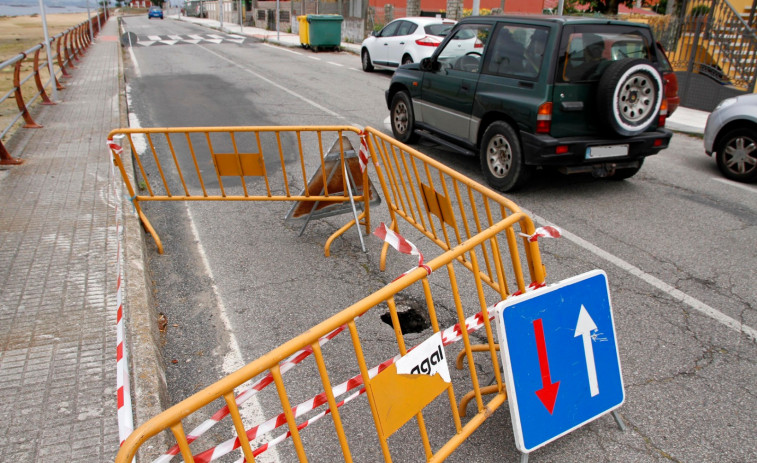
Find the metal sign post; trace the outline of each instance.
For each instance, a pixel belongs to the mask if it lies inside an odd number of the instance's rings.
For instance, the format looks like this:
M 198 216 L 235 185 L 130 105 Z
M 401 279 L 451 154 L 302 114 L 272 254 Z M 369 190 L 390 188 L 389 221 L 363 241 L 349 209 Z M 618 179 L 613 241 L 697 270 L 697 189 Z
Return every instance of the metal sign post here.
M 513 426 L 517 448 L 526 455 L 536 449 L 619 407 L 625 398 L 606 273 L 600 270 L 595 270 L 505 301 L 497 305 L 497 323 Z M 619 416 L 613 415 L 619 426 L 623 429 Z

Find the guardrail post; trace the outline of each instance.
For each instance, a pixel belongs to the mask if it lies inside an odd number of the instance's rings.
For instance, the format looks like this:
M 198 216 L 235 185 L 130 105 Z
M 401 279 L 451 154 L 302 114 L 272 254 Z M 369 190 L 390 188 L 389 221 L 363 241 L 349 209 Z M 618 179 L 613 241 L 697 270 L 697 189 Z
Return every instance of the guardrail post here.
M 64 48 L 66 56 L 65 60 L 68 64 L 71 69 L 75 69 L 76 67 L 73 62 L 74 56 L 71 43 L 73 34 L 75 33 L 75 29 L 71 29 L 66 32 L 64 43 Z
M 13 158 L 8 152 L 0 140 L 0 165 L 18 165 L 23 163 L 23 160 L 17 158 Z
M 14 69 L 14 78 L 15 96 L 18 108 L 21 112 L 25 122 L 24 128 L 42 128 L 42 126 L 36 123 L 30 115 L 23 99 L 20 80 L 20 71 L 21 65 L 27 55 L 22 52 L 21 54 L 24 58 L 16 62 Z
M 37 49 L 34 56 L 33 69 L 34 79 L 39 93 L 42 100 L 42 105 L 55 105 L 56 103 L 50 100 L 46 92 L 40 76 L 39 67 L 39 55 L 42 48 Z M 51 77 L 51 81 L 54 86 L 56 83 L 54 73 Z
M 57 54 L 58 65 L 61 70 L 63 77 L 70 77 L 65 67 L 65 62 L 62 55 L 61 50 L 61 42 L 65 42 L 65 33 L 57 37 L 57 42 L 56 46 Z M 59 89 L 65 88 L 59 84 L 60 85 Z M 58 81 L 56 77 L 56 84 Z M 65 44 L 64 49 L 65 51 Z

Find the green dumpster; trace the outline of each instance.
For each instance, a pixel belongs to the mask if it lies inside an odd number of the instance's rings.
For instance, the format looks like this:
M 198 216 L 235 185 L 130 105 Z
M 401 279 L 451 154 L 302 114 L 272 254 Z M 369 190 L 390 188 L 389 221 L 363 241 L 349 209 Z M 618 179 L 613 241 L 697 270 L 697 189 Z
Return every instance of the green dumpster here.
M 339 48 L 341 41 L 341 25 L 344 18 L 340 15 L 307 15 L 309 42 L 310 47 L 316 52 L 320 48 Z
M 299 36 L 300 42 L 302 47 L 307 48 L 309 45 L 309 35 L 308 28 L 307 15 L 301 15 L 297 16 L 299 27 Z

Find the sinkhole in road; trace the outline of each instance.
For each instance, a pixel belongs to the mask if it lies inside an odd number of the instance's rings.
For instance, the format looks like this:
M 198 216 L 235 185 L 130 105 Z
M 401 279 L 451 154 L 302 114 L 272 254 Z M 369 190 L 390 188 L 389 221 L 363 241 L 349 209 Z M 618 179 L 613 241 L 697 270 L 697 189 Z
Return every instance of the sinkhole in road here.
M 421 301 L 417 301 L 410 299 L 400 301 L 396 299 L 397 315 L 400 325 L 400 329 L 403 334 L 414 333 L 419 333 L 429 328 L 430 324 L 425 315 L 425 307 Z M 379 318 L 389 326 L 393 326 L 390 312 L 385 312 Z

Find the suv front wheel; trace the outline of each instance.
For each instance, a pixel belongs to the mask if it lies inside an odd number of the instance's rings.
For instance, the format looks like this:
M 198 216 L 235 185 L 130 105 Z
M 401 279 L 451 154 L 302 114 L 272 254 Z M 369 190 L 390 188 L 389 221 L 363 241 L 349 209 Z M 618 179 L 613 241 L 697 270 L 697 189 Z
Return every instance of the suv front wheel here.
M 414 132 L 415 126 L 414 116 L 411 99 L 407 92 L 401 91 L 393 95 L 390 112 L 392 130 L 395 138 L 404 143 L 414 143 L 418 140 L 419 136 Z
M 531 178 L 532 168 L 524 164 L 519 140 L 516 131 L 508 124 L 500 120 L 491 124 L 484 133 L 480 151 L 480 161 L 482 170 L 488 184 L 497 189 L 504 192 L 514 190 L 525 184 Z

